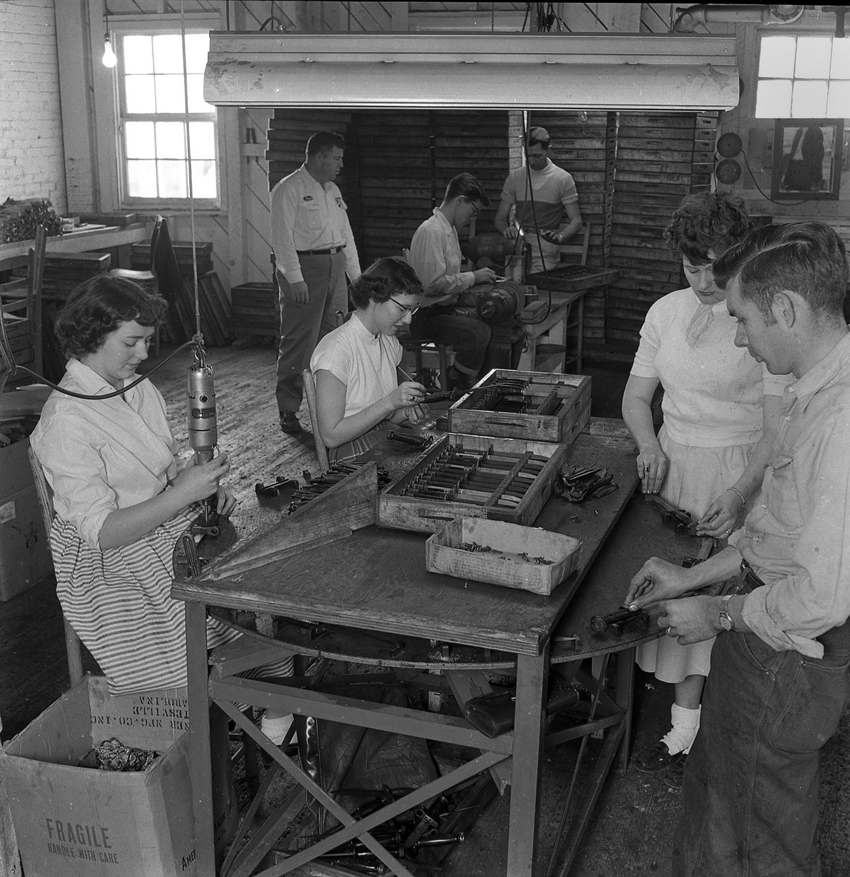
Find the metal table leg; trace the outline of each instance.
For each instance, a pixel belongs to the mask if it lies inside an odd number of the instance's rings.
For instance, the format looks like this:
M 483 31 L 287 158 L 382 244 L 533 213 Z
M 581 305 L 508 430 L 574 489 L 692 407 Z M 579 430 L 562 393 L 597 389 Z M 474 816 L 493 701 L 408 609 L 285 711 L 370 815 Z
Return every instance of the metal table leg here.
M 540 800 L 540 777 L 543 740 L 549 648 L 548 644 L 539 656 L 518 656 L 517 671 L 516 706 L 512 766 L 510 818 L 507 873 L 508 877 L 532 877 L 537 851 L 537 825 Z
M 188 672 L 188 704 L 190 720 L 190 767 L 192 779 L 197 877 L 215 877 L 216 873 L 213 824 L 212 785 L 206 629 L 206 608 L 202 603 L 186 602 L 186 624 Z

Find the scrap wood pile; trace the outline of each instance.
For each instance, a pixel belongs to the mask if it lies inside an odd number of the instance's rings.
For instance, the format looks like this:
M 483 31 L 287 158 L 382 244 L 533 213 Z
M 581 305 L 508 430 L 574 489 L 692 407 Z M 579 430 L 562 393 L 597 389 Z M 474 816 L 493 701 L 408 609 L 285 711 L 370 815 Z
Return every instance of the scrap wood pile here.
M 62 220 L 54 211 L 50 201 L 46 199 L 27 199 L 18 201 L 8 198 L 0 206 L 0 244 L 34 239 L 37 226 L 44 225 L 49 236 L 61 235 Z

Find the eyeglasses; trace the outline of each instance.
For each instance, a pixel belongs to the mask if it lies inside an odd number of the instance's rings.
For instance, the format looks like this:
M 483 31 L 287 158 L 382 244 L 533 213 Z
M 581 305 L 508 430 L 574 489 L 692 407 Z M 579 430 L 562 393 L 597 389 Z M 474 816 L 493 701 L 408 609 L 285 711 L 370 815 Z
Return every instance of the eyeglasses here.
M 477 206 L 471 199 L 467 198 L 468 203 L 469 203 L 473 210 L 472 217 L 473 219 L 477 217 L 481 212 L 481 207 Z
M 412 315 L 416 313 L 420 308 L 420 306 L 415 306 L 411 307 L 403 304 L 394 298 L 389 296 L 389 300 L 396 304 L 402 311 L 404 315 Z

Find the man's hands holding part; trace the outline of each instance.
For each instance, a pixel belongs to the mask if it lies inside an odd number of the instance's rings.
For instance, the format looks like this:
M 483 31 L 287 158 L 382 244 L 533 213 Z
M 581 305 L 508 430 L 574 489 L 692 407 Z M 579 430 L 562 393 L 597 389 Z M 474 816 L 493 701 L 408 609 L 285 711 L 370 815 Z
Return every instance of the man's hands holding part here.
M 485 267 L 473 271 L 474 281 L 476 284 L 494 282 L 499 279 L 497 274 L 489 267 Z
M 708 596 L 679 597 L 698 587 L 691 569 L 672 564 L 654 556 L 647 561 L 632 580 L 623 605 L 634 611 L 654 604 L 660 613 L 656 624 L 682 645 L 704 641 L 718 634 L 719 598 Z
M 718 598 L 698 596 L 679 599 L 681 595 L 693 590 L 697 587 L 690 569 L 673 564 L 658 557 L 651 557 L 641 568 L 630 584 L 623 605 L 633 610 L 655 605 L 659 611 L 658 626 L 666 630 L 667 635 L 678 640 L 680 645 L 702 642 L 717 635 L 718 629 L 716 622 L 719 614 Z

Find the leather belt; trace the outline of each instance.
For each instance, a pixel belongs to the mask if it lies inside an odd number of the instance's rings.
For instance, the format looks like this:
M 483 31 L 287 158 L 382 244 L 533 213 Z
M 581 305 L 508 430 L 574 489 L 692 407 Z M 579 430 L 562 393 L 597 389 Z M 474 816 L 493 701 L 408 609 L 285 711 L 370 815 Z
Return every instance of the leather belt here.
M 324 249 L 300 251 L 296 251 L 296 254 L 300 256 L 305 255 L 309 256 L 330 255 L 336 254 L 345 248 L 345 245 Z
M 844 623 L 826 631 L 815 639 L 824 646 L 825 656 L 833 656 L 837 654 L 850 652 L 850 617 Z M 741 566 L 745 588 L 745 592 L 749 592 L 766 584 L 755 574 L 747 562 L 743 561 Z

